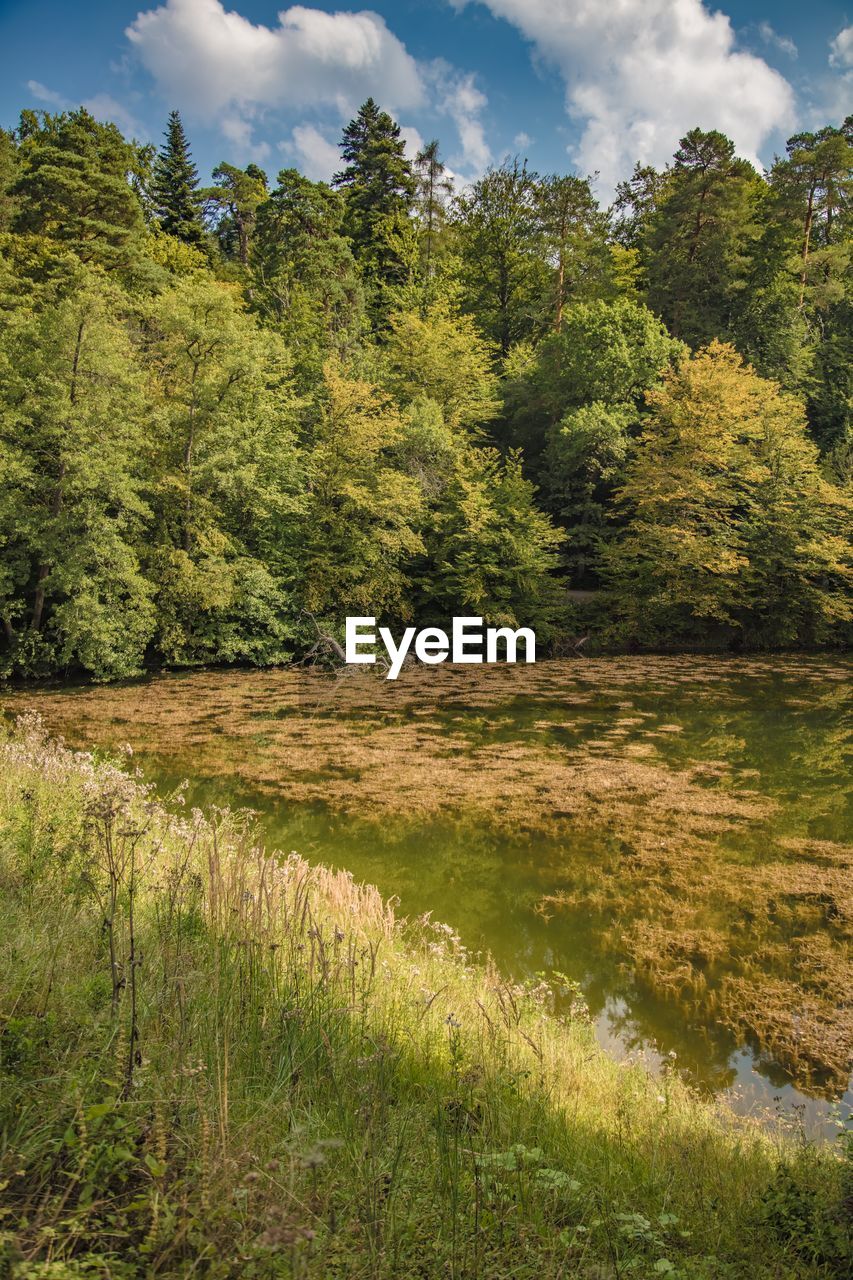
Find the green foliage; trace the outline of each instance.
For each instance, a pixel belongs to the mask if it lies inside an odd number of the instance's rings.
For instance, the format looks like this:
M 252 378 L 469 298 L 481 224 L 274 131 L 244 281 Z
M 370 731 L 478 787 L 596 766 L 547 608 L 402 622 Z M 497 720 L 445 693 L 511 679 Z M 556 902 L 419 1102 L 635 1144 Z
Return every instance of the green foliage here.
M 18 152 L 18 178 L 10 190 L 16 209 L 11 228 L 20 233 L 36 233 L 71 249 L 81 260 L 111 268 L 128 266 L 143 224 L 140 204 L 128 181 L 128 174 L 136 167 L 136 152 L 114 124 L 100 125 L 84 108 L 52 117 L 45 113 L 22 122 Z
M 253 163 L 242 170 L 223 161 L 213 172 L 215 185 L 204 192 L 208 212 L 215 219 L 217 240 L 224 259 L 236 259 L 243 268 L 248 266 L 250 245 L 259 207 L 267 199 L 268 189 L 266 174 Z
M 648 297 L 651 307 L 663 317 L 674 335 L 694 345 L 729 336 L 736 309 L 746 285 L 752 245 L 758 234 L 757 221 L 765 190 L 753 166 L 736 157 L 733 143 L 719 132 L 693 129 L 682 139 L 665 184 L 654 205 L 648 224 Z
M 506 421 L 511 441 L 523 447 L 541 486 L 544 505 L 570 532 L 565 558 L 573 586 L 594 584 L 598 566 L 599 545 L 614 518 L 613 495 L 621 480 L 631 438 L 639 430 L 644 392 L 653 386 L 683 347 L 671 339 L 663 325 L 645 306 L 626 300 L 574 304 L 564 313 L 560 332 L 543 339 L 533 356 L 523 362 L 517 358 L 507 370 L 505 384 Z
M 798 402 L 755 374 L 730 346 L 715 343 L 672 371 L 661 388 L 647 394 L 651 412 L 619 497 L 628 517 L 627 528 L 607 553 L 608 575 L 625 633 L 642 642 L 673 644 L 720 633 L 740 634 L 753 643 L 810 644 L 850 620 L 849 589 L 850 579 L 849 500 L 819 473 L 817 448 L 806 437 L 804 413 Z
M 367 277 L 380 287 L 402 280 L 403 266 L 400 257 L 389 242 L 388 232 L 396 217 L 408 214 L 415 197 L 416 185 L 398 125 L 370 97 L 361 107 L 357 115 L 346 127 L 340 144 L 345 166 L 333 179 L 333 184 L 345 194 L 344 227 Z
M 493 351 L 480 336 L 472 319 L 467 316 L 453 316 L 442 305 L 432 305 L 423 317 L 413 312 L 392 314 L 384 353 L 387 367 L 387 385 L 401 403 L 408 403 L 420 397 L 427 397 L 439 406 L 445 419 L 452 427 L 469 428 L 482 426 L 497 415 L 500 405 L 498 398 L 499 382 L 493 367 Z
M 546 640 L 557 613 L 557 587 L 553 574 L 559 561 L 555 552 L 563 538 L 534 503 L 535 488 L 523 475 L 520 454 L 512 451 L 503 459 L 496 449 L 470 449 L 458 458 L 455 471 L 444 490 L 434 517 L 434 528 L 427 542 L 432 567 L 426 576 L 426 610 L 437 617 L 459 614 L 477 614 L 491 625 L 531 626 L 538 629 L 541 640 Z
M 142 373 L 121 322 L 122 296 L 94 271 L 78 268 L 60 289 L 54 286 L 20 299 L 6 319 L 0 343 L 0 452 L 3 480 L 0 490 L 0 537 L 3 546 L 0 604 L 7 644 L 4 668 L 32 675 L 78 663 L 103 679 L 140 671 L 145 648 L 153 630 L 152 589 L 139 570 L 139 542 L 150 514 L 144 494 L 144 455 L 140 450 L 145 412 Z
M 423 496 L 417 481 L 394 465 L 394 452 L 404 430 L 399 411 L 376 387 L 362 380 L 346 376 L 333 362 L 325 370 L 325 401 L 319 421 L 313 432 L 307 464 L 310 492 L 306 515 L 305 602 L 312 613 L 337 615 L 362 614 L 404 616 L 408 613 L 406 561 L 424 548 L 418 528 L 423 510 Z
M 344 205 L 341 196 L 322 183 L 311 182 L 292 168 L 279 172 L 277 186 L 258 208 L 250 255 L 251 300 L 253 308 L 281 334 L 293 354 L 296 371 L 306 388 L 315 389 L 322 376 L 323 365 L 330 356 L 346 356 L 361 339 L 364 326 L 363 288 L 350 243 L 343 234 Z
M 383 615 L 390 624 L 465 608 L 551 630 L 570 623 L 563 587 L 615 587 L 588 611 L 597 638 L 773 645 L 835 643 L 848 634 L 841 536 L 853 419 L 850 222 L 852 123 L 795 136 L 763 180 L 718 132 L 690 131 L 664 171 L 638 166 L 606 214 L 587 178 L 537 174 L 509 160 L 455 196 L 435 139 L 409 164 L 398 125 L 370 99 L 343 132 L 344 167 L 332 187 L 285 168 L 272 188 L 258 166 L 222 163 L 202 190 L 179 115 L 173 111 L 159 155 L 81 110 L 54 115 L 25 110 L 15 133 L 0 132 L 0 450 L 0 620 L 0 672 L 34 675 L 68 670 L 112 679 L 165 663 L 280 662 L 305 650 L 304 610 L 320 613 L 332 631 L 347 610 Z M 655 388 L 686 347 L 721 335 L 798 403 L 778 398 L 763 418 L 715 358 L 723 400 L 701 394 L 691 412 L 707 434 L 723 410 L 726 424 L 711 524 L 701 532 L 723 555 L 706 579 L 672 550 L 664 492 L 707 463 L 672 423 L 655 442 L 642 433 L 661 411 Z M 759 454 L 756 420 L 774 423 Z M 633 573 L 649 592 L 630 596 Z
M 199 276 L 182 280 L 156 300 L 146 314 L 145 359 L 157 383 L 161 406 L 154 432 L 154 491 L 152 498 L 159 544 L 152 566 L 161 621 L 159 647 L 166 661 L 184 663 L 216 660 L 281 661 L 285 656 L 294 549 L 294 527 L 300 507 L 298 491 L 300 469 L 294 432 L 296 405 L 290 383 L 290 366 L 286 351 L 274 334 L 261 331 L 244 312 L 232 289 Z
M 506 358 L 513 344 L 535 333 L 541 310 L 541 299 L 548 294 L 549 267 L 544 258 L 538 217 L 537 176 L 516 160 L 491 170 L 456 201 L 455 228 L 462 256 L 466 306 L 487 338 L 496 344 L 502 357 Z

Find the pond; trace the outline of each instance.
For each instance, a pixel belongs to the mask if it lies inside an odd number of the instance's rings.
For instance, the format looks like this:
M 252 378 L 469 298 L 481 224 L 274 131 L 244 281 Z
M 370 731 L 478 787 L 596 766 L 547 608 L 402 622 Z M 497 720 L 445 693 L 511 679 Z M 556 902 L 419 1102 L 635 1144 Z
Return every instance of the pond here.
M 27 690 L 0 694 L 7 713 L 34 706 L 73 745 L 113 750 L 128 742 L 144 772 L 164 794 L 186 778 L 188 803 L 243 805 L 257 811 L 267 842 L 374 882 L 410 916 L 427 912 L 456 928 L 468 948 L 490 953 L 503 971 L 523 979 L 543 973 L 567 994 L 581 988 L 603 1043 L 614 1055 L 643 1055 L 653 1067 L 666 1055 L 700 1089 L 726 1097 L 738 1110 L 782 1114 L 818 1133 L 849 1112 L 853 1024 L 853 859 L 849 756 L 851 660 L 819 657 L 752 658 L 644 657 L 543 662 L 534 667 L 412 668 L 390 683 L 360 670 L 336 676 L 289 669 L 166 675 L 121 686 Z

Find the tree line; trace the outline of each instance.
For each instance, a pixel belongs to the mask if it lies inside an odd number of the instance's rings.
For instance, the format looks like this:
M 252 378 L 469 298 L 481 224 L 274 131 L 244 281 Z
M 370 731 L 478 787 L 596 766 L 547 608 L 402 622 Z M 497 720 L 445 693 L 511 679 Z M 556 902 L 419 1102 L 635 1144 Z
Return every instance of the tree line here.
M 545 643 L 591 629 L 603 645 L 720 648 L 839 644 L 850 639 L 851 401 L 853 397 L 851 246 L 853 123 L 795 136 L 765 174 L 759 174 L 720 132 L 691 129 L 664 170 L 638 165 L 604 209 L 589 178 L 538 174 L 511 158 L 457 192 L 433 140 L 410 162 L 397 125 L 371 98 L 342 133 L 340 171 L 328 185 L 284 168 L 273 183 L 260 167 L 220 164 L 202 187 L 178 112 L 171 113 L 161 149 L 132 142 L 82 109 L 59 114 L 25 111 L 14 131 L 0 131 L 0 675 L 82 672 L 107 680 L 165 664 L 278 663 L 306 650 L 318 621 L 333 632 L 349 613 L 423 625 L 474 612 L 493 625 L 534 626 Z

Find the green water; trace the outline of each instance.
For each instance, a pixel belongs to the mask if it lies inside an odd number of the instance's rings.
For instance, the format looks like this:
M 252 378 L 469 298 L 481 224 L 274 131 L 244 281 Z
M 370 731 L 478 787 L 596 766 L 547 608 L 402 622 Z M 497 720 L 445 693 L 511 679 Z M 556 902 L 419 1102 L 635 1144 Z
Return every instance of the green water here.
M 597 867 L 613 869 L 626 856 L 625 807 L 608 813 L 607 771 L 639 749 L 662 777 L 692 777 L 693 795 L 728 800 L 757 797 L 766 809 L 758 818 L 711 821 L 701 840 L 711 840 L 723 867 L 761 868 L 764 860 L 804 856 L 822 863 L 807 842 L 845 843 L 853 830 L 849 780 L 850 662 L 806 658 L 780 661 L 656 660 L 546 664 L 484 687 L 447 673 L 434 699 L 425 684 L 360 697 L 355 707 L 311 688 L 295 697 L 284 672 L 164 677 L 125 689 L 16 695 L 3 700 L 13 710 L 28 701 L 78 745 L 133 743 L 137 760 L 164 793 L 186 777 L 190 804 L 227 803 L 254 809 L 270 844 L 349 871 L 399 899 L 403 915 L 427 913 L 452 925 L 472 951 L 489 951 L 503 971 L 521 978 L 558 973 L 581 987 L 603 1043 L 614 1055 L 641 1054 L 653 1065 L 670 1053 L 686 1076 L 704 1090 L 728 1096 L 740 1110 L 801 1110 L 809 1127 L 821 1129 L 833 1103 L 849 1109 L 853 1095 L 817 1071 L 802 1079 L 748 1031 L 724 1028 L 706 1011 L 664 996 L 638 972 L 619 940 L 619 929 L 636 922 L 629 873 L 618 905 L 595 894 Z M 522 806 L 502 817 L 502 779 L 494 770 L 494 749 L 508 752 L 507 779 L 535 758 L 545 788 L 548 768 L 600 760 L 603 778 L 592 821 L 562 816 L 558 831 L 524 818 L 537 786 L 528 786 Z M 406 777 L 398 808 L 368 804 L 371 765 L 334 748 L 375 742 L 378 732 L 402 731 L 400 751 Z M 465 770 L 488 750 L 490 763 L 467 803 L 418 794 L 416 766 L 422 755 L 424 793 L 437 786 L 429 768 L 435 755 L 451 754 Z M 799 944 L 823 933 L 842 954 L 850 939 L 850 918 L 804 912 L 797 908 L 767 939 Z M 309 734 L 313 753 L 299 764 L 304 793 L 296 800 L 287 788 L 288 746 L 298 728 Z M 742 929 L 723 893 L 719 910 L 711 898 L 706 913 L 717 929 Z M 680 840 L 679 818 L 662 819 L 661 840 Z M 542 910 L 542 901 L 567 891 L 573 900 L 558 910 Z M 785 978 L 786 953 L 777 947 L 769 963 Z M 684 830 L 685 856 L 695 838 L 688 817 Z M 179 730 L 171 715 L 178 703 L 182 708 Z M 831 998 L 850 1001 L 850 991 L 839 990 Z M 493 806 L 499 820 L 482 819 Z

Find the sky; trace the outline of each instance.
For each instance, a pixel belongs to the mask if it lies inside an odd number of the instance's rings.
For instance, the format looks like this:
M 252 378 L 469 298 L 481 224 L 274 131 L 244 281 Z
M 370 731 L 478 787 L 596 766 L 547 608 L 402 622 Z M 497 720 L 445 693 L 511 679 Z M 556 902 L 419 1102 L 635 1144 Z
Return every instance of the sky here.
M 825 0 L 724 0 L 722 9 L 696 0 L 369 0 L 364 7 L 341 0 L 286 6 L 255 0 L 162 0 L 161 4 L 100 0 L 0 0 L 0 124 L 10 129 L 24 106 L 55 111 L 83 104 L 99 119 L 113 119 L 129 137 L 159 143 L 169 109 L 181 111 L 203 182 L 217 162 L 260 163 L 271 174 L 294 165 L 314 179 L 328 179 L 338 166 L 340 130 L 369 95 L 397 118 L 410 151 L 435 136 L 457 181 L 466 184 L 508 156 L 525 157 L 538 172 L 597 174 L 597 189 L 605 199 L 637 160 L 661 166 L 671 157 L 680 136 L 693 126 L 722 129 L 753 164 L 769 164 L 792 132 L 838 123 L 853 110 L 853 8 Z

